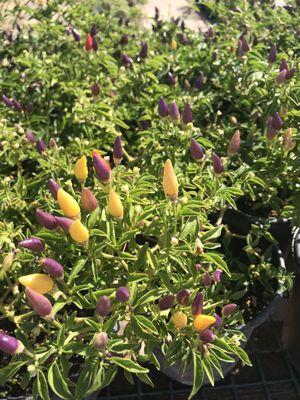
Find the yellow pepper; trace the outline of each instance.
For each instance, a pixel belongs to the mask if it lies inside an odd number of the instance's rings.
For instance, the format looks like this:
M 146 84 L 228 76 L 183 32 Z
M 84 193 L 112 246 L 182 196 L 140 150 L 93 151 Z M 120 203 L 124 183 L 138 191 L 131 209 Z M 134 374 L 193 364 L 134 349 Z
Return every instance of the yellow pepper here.
M 123 206 L 119 196 L 112 188 L 109 193 L 108 207 L 107 209 L 109 214 L 114 217 L 121 219 L 123 218 Z
M 53 280 L 49 275 L 36 273 L 36 274 L 27 275 L 25 276 L 19 277 L 19 281 L 23 286 L 28 287 L 35 291 L 36 292 L 41 294 L 45 294 L 51 291 L 55 282 Z
M 187 318 L 185 314 L 183 312 L 179 311 L 175 313 L 172 318 L 172 321 L 176 327 L 176 328 L 181 329 L 185 328 L 187 324 Z
M 171 47 L 174 52 L 177 48 L 177 43 L 175 39 L 172 39 L 171 43 Z
M 83 182 L 87 179 L 88 175 L 87 160 L 85 155 L 84 155 L 79 159 L 78 159 L 74 167 L 73 171 L 76 178 L 79 182 Z
M 216 318 L 215 317 L 201 314 L 197 316 L 196 317 L 193 324 L 195 329 L 198 331 L 202 331 L 209 328 L 210 326 L 216 322 Z
M 173 168 L 171 161 L 168 159 L 165 164 L 163 174 L 163 185 L 164 193 L 168 196 L 173 197 L 177 197 L 178 195 L 178 181 Z
M 57 192 L 57 200 L 61 209 L 65 215 L 66 216 L 70 218 L 78 218 L 80 214 L 80 208 L 77 202 L 71 195 L 66 192 L 61 188 L 59 188 Z
M 72 239 L 78 243 L 83 244 L 87 242 L 89 238 L 89 233 L 87 228 L 83 225 L 79 219 L 77 219 L 71 224 L 69 232 Z

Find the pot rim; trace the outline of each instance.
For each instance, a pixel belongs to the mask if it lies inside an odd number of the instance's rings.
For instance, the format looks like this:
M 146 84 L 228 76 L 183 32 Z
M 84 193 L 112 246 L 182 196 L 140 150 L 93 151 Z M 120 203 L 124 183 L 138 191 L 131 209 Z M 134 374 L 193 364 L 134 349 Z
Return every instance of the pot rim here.
M 297 227 L 294 232 L 292 242 L 292 254 L 295 261 L 298 267 L 300 268 L 300 227 Z M 297 246 L 297 242 L 299 239 L 299 246 Z

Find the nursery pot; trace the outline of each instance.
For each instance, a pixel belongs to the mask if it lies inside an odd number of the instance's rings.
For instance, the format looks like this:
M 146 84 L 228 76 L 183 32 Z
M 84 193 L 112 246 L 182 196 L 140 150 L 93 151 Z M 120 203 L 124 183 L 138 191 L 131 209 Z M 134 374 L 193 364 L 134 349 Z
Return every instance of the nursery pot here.
M 1 398 L 0 400 L 33 400 L 33 397 L 31 396 L 19 396 L 15 397 L 13 396 L 9 396 L 4 399 L 5 398 Z M 98 396 L 98 391 L 94 392 L 96 393 L 92 393 L 92 394 L 85 397 L 84 396 L 84 400 L 96 400 Z M 62 400 L 62 398 L 57 396 L 53 394 L 54 395 L 50 395 L 50 399 L 53 400 Z
M 256 317 L 245 324 L 237 328 L 244 333 L 247 340 L 242 343 L 242 347 L 245 347 L 254 329 L 263 324 L 274 312 L 282 299 L 282 288 L 279 287 L 272 300 Z M 182 364 L 179 362 L 167 367 L 165 357 L 160 348 L 156 348 L 154 352 L 161 366 L 161 372 L 168 376 L 168 377 L 185 385 L 193 385 L 193 366 L 191 365 L 186 371 L 186 373 L 182 374 Z M 286 269 L 284 259 L 280 249 L 277 245 L 273 245 L 273 262 L 280 268 Z M 233 370 L 238 361 L 237 357 L 234 362 L 228 363 L 220 362 L 223 371 L 224 377 Z M 218 372 L 214 371 L 215 382 L 222 379 Z M 209 384 L 209 380 L 205 377 L 204 384 Z
M 269 231 L 274 238 L 276 239 L 281 250 L 284 258 L 286 258 L 291 250 L 292 240 L 292 228 L 291 219 L 283 218 L 265 218 L 253 216 L 244 212 L 230 208 L 224 214 L 222 222 L 227 225 L 232 232 L 238 234 L 244 235 L 248 234 L 251 229 L 251 225 L 257 225 L 262 227 L 266 224 L 270 224 Z
M 292 252 L 295 263 L 295 266 L 298 274 L 300 274 L 300 227 L 297 227 L 295 231 L 293 236 L 292 247 Z

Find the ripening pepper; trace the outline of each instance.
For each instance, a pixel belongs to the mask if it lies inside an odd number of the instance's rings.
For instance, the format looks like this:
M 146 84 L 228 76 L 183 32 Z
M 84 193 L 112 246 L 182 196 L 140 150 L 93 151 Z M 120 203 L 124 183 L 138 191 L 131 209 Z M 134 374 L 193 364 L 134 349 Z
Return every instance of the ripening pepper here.
M 173 167 L 172 162 L 168 159 L 165 163 L 164 167 L 163 176 L 163 188 L 165 195 L 170 197 L 173 198 L 177 198 L 178 194 L 178 181 L 175 173 Z
M 158 113 L 161 118 L 167 118 L 167 117 L 169 113 L 169 107 L 167 103 L 166 102 L 163 97 L 160 97 L 158 104 Z
M 233 135 L 229 143 L 228 148 L 228 155 L 231 156 L 235 154 L 239 151 L 240 145 L 240 132 L 238 129 Z
M 224 171 L 224 167 L 221 158 L 214 153 L 212 153 L 212 157 L 214 172 L 217 174 L 222 174 Z
M 92 192 L 87 188 L 83 188 L 81 194 L 81 200 L 82 206 L 86 211 L 91 212 L 95 210 L 98 206 L 98 201 Z
M 229 304 L 228 304 L 223 307 L 221 313 L 222 311 L 222 316 L 228 316 L 234 312 L 236 310 L 237 306 L 235 303 L 231 303 Z
M 191 156 L 196 160 L 200 162 L 204 160 L 205 154 L 202 148 L 198 142 L 194 139 L 193 138 L 191 139 L 190 150 Z
M 172 321 L 177 329 L 182 329 L 186 327 L 187 323 L 187 317 L 183 312 L 179 311 L 175 313 L 172 318 Z
M 108 343 L 108 336 L 106 332 L 100 332 L 94 336 L 92 344 L 93 344 L 93 347 L 99 350 L 104 350 L 106 347 Z
M 28 300 L 31 306 L 35 312 L 49 322 L 53 321 L 54 319 L 54 314 L 53 314 L 51 302 L 44 295 L 37 292 L 29 287 L 26 287 L 25 292 Z
M 194 299 L 191 306 L 191 314 L 195 316 L 201 314 L 203 310 L 204 300 L 203 294 L 200 292 L 198 292 L 194 298 Z
M 26 136 L 29 142 L 33 145 L 35 142 L 35 137 L 33 133 L 30 129 L 27 129 L 26 132 Z
M 46 146 L 44 142 L 41 138 L 38 138 L 36 146 L 38 152 L 41 154 L 45 151 L 46 147 Z
M 202 331 L 201 332 L 199 336 L 199 337 L 203 344 L 209 343 L 214 341 L 216 337 L 211 330 L 207 329 L 206 329 Z
M 183 112 L 181 117 L 183 125 L 185 126 L 189 123 L 192 123 L 193 119 L 192 111 L 191 107 L 189 103 L 185 103 Z
M 171 119 L 173 123 L 177 124 L 178 123 L 180 119 L 180 115 L 178 107 L 175 100 L 171 102 L 169 109 L 169 114 Z
M 127 302 L 129 300 L 130 296 L 130 292 L 128 288 L 124 287 L 119 287 L 116 292 L 116 301 L 121 302 Z
M 272 44 L 272 45 L 268 58 L 269 63 L 272 64 L 276 61 L 277 55 L 277 48 L 276 44 Z
M 57 261 L 51 258 L 45 258 L 40 260 L 41 265 L 42 265 L 49 275 L 54 278 L 61 279 L 63 278 L 64 274 L 64 270 L 61 264 Z
M 216 321 L 215 317 L 207 315 L 201 314 L 195 317 L 193 325 L 196 331 L 203 331 L 207 329 L 216 322 Z
M 179 291 L 176 296 L 177 303 L 181 305 L 187 305 L 189 303 L 190 297 L 190 291 L 187 289 L 183 289 Z
M 113 152 L 113 159 L 116 166 L 120 164 L 122 160 L 123 156 L 122 144 L 121 137 L 119 136 L 117 136 L 114 143 Z
M 124 212 L 122 203 L 118 194 L 112 189 L 111 189 L 109 193 L 108 205 L 107 210 L 110 215 L 116 218 L 121 219 L 123 218 L 123 214 Z
M 78 243 L 81 244 L 88 242 L 89 236 L 89 232 L 87 228 L 83 225 L 79 219 L 77 219 L 71 224 L 70 228 L 69 233 L 72 239 Z
M 60 207 L 63 212 L 67 217 L 72 218 L 78 218 L 80 215 L 80 208 L 76 200 L 69 194 L 61 188 L 59 188 L 57 192 L 57 200 Z
M 18 279 L 21 284 L 26 287 L 30 287 L 33 290 L 38 293 L 43 294 L 50 292 L 52 290 L 54 283 L 53 279 L 49 276 L 45 274 L 41 274 L 37 273 L 36 274 L 32 274 L 23 276 Z
M 58 217 L 56 216 L 55 218 L 59 227 L 63 229 L 65 232 L 69 233 L 71 225 L 73 224 L 74 220 L 69 218 L 62 217 Z
M 97 303 L 96 305 L 95 312 L 98 317 L 105 317 L 110 313 L 111 307 L 111 303 L 110 299 L 106 296 L 104 295 L 99 298 Z
M 109 183 L 111 175 L 110 174 L 110 167 L 109 165 L 100 155 L 93 151 L 93 164 L 95 173 L 98 179 L 102 181 L 105 184 Z
M 60 188 L 60 185 L 52 179 L 49 179 L 48 182 L 48 187 L 51 193 L 55 200 L 57 200 L 57 193 Z
M 19 241 L 19 246 L 35 252 L 39 252 L 44 251 L 45 247 L 45 245 L 44 241 L 38 238 L 34 237 L 29 237 L 20 242 Z
M 84 155 L 79 159 L 77 160 L 73 170 L 74 174 L 76 178 L 79 182 L 83 182 L 87 179 L 88 175 L 87 160 L 85 155 Z
M 91 51 L 93 46 L 93 39 L 91 35 L 89 34 L 91 33 L 87 33 L 86 38 L 85 47 L 86 51 Z
M 175 300 L 175 296 L 171 294 L 169 294 L 160 298 L 158 303 L 159 309 L 163 311 L 171 308 L 172 307 L 173 307 Z
M 39 224 L 44 227 L 51 230 L 56 229 L 58 224 L 54 216 L 53 215 L 38 208 L 36 210 L 36 217 Z
M 4 332 L 0 332 L 0 350 L 1 350 L 5 353 L 12 355 L 14 354 L 18 354 L 24 351 L 24 345 L 18 340 L 14 337 L 6 334 Z

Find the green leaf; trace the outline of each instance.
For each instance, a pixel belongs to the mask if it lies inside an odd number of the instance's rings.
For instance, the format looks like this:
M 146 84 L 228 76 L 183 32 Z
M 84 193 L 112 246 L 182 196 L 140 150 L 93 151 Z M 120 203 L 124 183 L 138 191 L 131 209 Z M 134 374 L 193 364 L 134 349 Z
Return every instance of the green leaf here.
M 206 374 L 212 386 L 214 386 L 214 375 L 212 367 L 210 361 L 208 357 L 203 357 L 202 359 L 203 363 L 203 367 Z
M 12 362 L 0 369 L 0 385 L 4 385 L 7 380 L 12 378 L 18 371 L 22 366 L 26 364 L 26 361 L 18 361 L 16 362 Z
M 223 225 L 219 225 L 201 234 L 201 241 L 205 242 L 206 241 L 217 238 L 221 235 L 223 227 Z
M 152 381 L 148 375 L 149 374 L 142 374 L 138 373 L 136 374 L 137 376 L 140 380 L 153 388 L 154 388 L 154 385 Z
M 38 393 L 42 400 L 50 400 L 48 386 L 47 381 L 43 372 L 40 370 L 37 375 L 37 387 Z
M 142 317 L 140 316 L 136 316 L 132 315 L 130 322 L 131 327 L 134 333 L 140 338 L 148 340 L 153 340 L 157 339 L 152 335 L 156 333 L 157 333 L 156 329 L 150 321 L 147 321 L 148 323 L 150 322 L 150 325 L 145 325 L 145 321 L 142 319 L 137 317 Z M 144 317 L 143 317 L 143 318 L 147 319 Z
M 231 347 L 234 353 L 241 359 L 243 363 L 247 365 L 252 366 L 252 364 L 246 352 L 240 347 L 235 345 L 231 345 Z
M 120 367 L 121 367 L 126 370 L 133 373 L 148 373 L 149 371 L 148 369 L 141 366 L 137 363 L 129 359 L 127 359 L 119 357 L 112 357 L 111 356 L 110 361 L 113 362 Z
M 146 304 L 150 302 L 153 302 L 159 298 L 160 298 L 164 291 L 163 289 L 155 289 L 148 291 L 137 300 L 135 304 L 136 307 Z
M 79 273 L 82 270 L 86 263 L 87 259 L 83 259 L 82 258 L 78 259 L 74 266 L 75 267 L 73 267 L 68 279 L 67 284 L 70 285 L 74 279 Z
M 58 365 L 56 361 L 50 366 L 50 367 L 48 371 L 48 382 L 53 392 L 59 396 L 64 399 L 72 399 L 73 397 L 68 388 L 68 386 L 63 377 L 61 373 Z
M 194 374 L 193 379 L 193 385 L 192 390 L 189 396 L 189 400 L 197 394 L 203 384 L 204 376 L 204 374 L 202 366 L 202 358 L 198 353 L 194 352 L 193 353 L 193 370 Z
M 209 261 L 213 264 L 221 269 L 222 269 L 230 278 L 231 274 L 226 263 L 221 257 L 219 254 L 215 253 L 204 253 L 203 252 L 202 257 Z
M 66 325 L 62 324 L 57 335 L 57 342 L 56 340 L 57 346 L 58 348 L 62 347 L 64 343 L 65 337 L 65 326 Z

